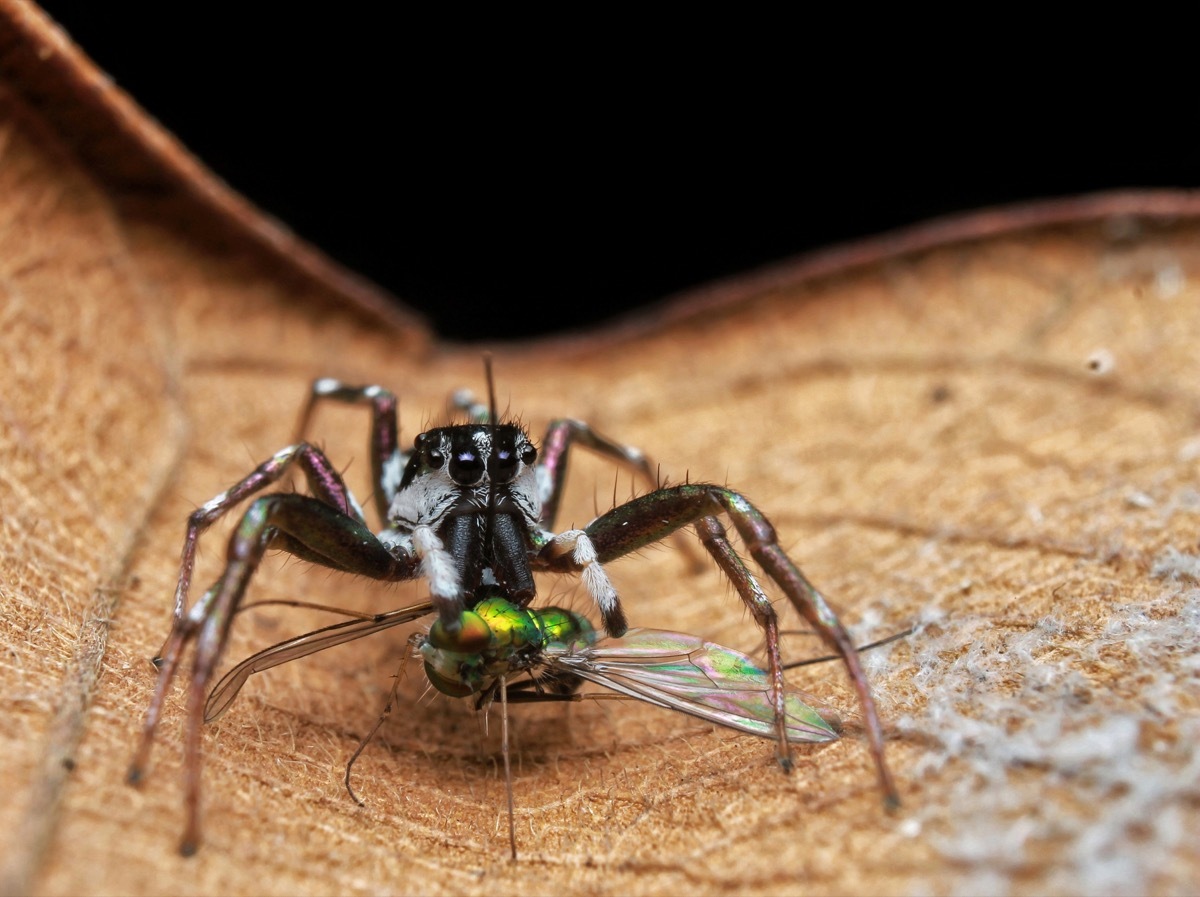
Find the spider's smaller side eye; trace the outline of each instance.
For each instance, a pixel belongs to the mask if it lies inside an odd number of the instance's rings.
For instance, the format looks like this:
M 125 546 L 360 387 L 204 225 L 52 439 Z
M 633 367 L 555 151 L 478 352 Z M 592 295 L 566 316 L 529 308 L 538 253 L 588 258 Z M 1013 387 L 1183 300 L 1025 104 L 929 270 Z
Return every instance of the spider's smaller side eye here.
M 527 444 L 522 450 L 520 456 L 521 462 L 526 465 L 532 465 L 535 461 L 537 457 L 537 449 L 531 444 Z
M 436 447 L 434 442 L 427 433 L 421 433 L 414 438 L 414 449 L 420 455 L 422 463 L 432 469 L 439 469 L 445 464 L 445 455 Z

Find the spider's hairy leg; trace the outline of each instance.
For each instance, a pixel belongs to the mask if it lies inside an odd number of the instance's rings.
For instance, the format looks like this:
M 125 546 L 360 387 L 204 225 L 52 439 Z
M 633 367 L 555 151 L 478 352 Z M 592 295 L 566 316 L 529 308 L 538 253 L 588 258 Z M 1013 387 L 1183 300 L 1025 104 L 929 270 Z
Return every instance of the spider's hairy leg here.
M 295 463 L 300 466 L 314 496 L 327 505 L 361 522 L 363 512 L 335 468 L 321 450 L 306 442 L 300 442 L 282 449 L 229 489 L 219 494 L 191 513 L 187 522 L 174 601 L 173 620 L 177 628 L 184 620 L 199 538 L 214 523 L 240 502 L 278 481 Z M 157 666 L 163 656 L 161 651 L 155 662 Z
M 727 514 L 753 559 L 780 588 L 827 645 L 841 657 L 862 705 L 867 738 L 888 806 L 899 804 L 898 792 L 884 758 L 882 731 L 869 685 L 858 658 L 856 647 L 831 606 L 780 547 L 775 530 L 765 516 L 743 496 L 724 487 L 698 483 L 667 487 L 628 502 L 593 520 L 584 531 L 595 551 L 595 563 L 603 563 L 638 550 L 663 539 L 678 530 L 717 514 Z M 761 608 L 755 595 L 744 580 L 739 584 L 740 573 L 732 578 L 746 604 L 758 620 Z M 583 569 L 570 564 L 570 553 L 543 559 L 544 569 L 559 572 Z M 711 539 L 704 544 L 723 567 L 724 550 Z
M 194 853 L 199 841 L 200 734 L 209 687 L 228 638 L 230 628 L 251 579 L 268 548 L 281 548 L 310 562 L 380 580 L 413 579 L 417 574 L 417 560 L 393 555 L 357 516 L 352 516 L 319 499 L 296 494 L 270 494 L 253 501 L 229 540 L 226 569 L 198 603 L 175 626 L 167 641 L 155 691 L 144 722 L 141 739 L 127 777 L 134 785 L 143 778 L 165 695 L 188 644 L 195 642 L 195 655 L 188 685 L 185 718 L 184 764 L 187 823 L 180 849 L 185 856 Z
M 743 601 L 764 633 L 767 652 L 771 703 L 774 711 L 777 739 L 777 760 L 787 772 L 792 768 L 791 750 L 787 735 L 786 698 L 784 672 L 780 650 L 778 617 L 773 605 L 748 567 L 729 542 L 725 528 L 715 516 L 705 516 L 695 526 L 695 530 L 703 545 L 735 587 Z
M 555 536 L 543 547 L 532 563 L 539 568 L 559 572 L 579 572 L 587 590 L 595 602 L 600 613 L 604 628 L 608 635 L 618 637 L 624 635 L 628 627 L 627 621 L 617 593 L 605 571 L 596 550 L 587 532 L 583 530 L 569 530 Z
M 570 450 L 573 445 L 582 447 L 631 468 L 651 490 L 659 486 L 646 454 L 637 448 L 616 442 L 598 433 L 583 421 L 572 419 L 555 419 L 549 424 L 542 443 L 537 470 L 540 497 L 542 506 L 541 525 L 553 530 L 566 478 Z
M 581 447 L 631 469 L 652 490 L 660 488 L 661 484 L 649 458 L 638 448 L 618 442 L 596 431 L 586 422 L 575 419 L 564 418 L 551 421 L 544 437 L 536 471 L 541 503 L 541 527 L 553 531 L 566 481 L 570 451 L 573 446 Z M 702 570 L 702 556 L 694 550 L 694 543 L 683 538 L 681 534 L 674 536 L 676 545 L 689 559 L 694 571 Z
M 317 404 L 324 400 L 348 404 L 370 404 L 371 412 L 370 448 L 372 481 L 375 486 L 374 501 L 380 520 L 386 520 L 391 502 L 399 488 L 404 468 L 404 455 L 399 449 L 398 436 L 397 399 L 394 393 L 378 385 L 353 386 L 331 378 L 319 378 L 312 383 L 309 397 L 301 413 L 293 442 L 300 442 L 305 438 Z

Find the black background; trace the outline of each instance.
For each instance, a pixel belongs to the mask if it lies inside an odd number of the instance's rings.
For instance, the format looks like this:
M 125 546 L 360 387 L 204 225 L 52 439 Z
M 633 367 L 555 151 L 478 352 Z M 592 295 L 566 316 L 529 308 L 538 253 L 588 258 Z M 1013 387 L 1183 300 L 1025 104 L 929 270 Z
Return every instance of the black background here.
M 426 315 L 444 336 L 455 339 L 507 339 L 588 326 L 688 288 L 799 253 L 958 211 L 1009 202 L 1118 188 L 1198 186 L 1196 155 L 1175 108 L 1140 95 L 1126 73 L 1077 60 L 1050 70 L 1037 46 L 1005 46 L 990 53 L 973 42 L 931 53 L 898 40 L 869 45 L 845 41 L 845 30 L 825 27 L 800 36 L 773 22 L 734 26 L 717 21 L 685 40 L 670 23 L 577 23 L 505 17 L 419 21 L 382 4 L 345 2 L 312 16 L 295 6 L 45 3 L 45 7 L 99 65 L 227 182 L 310 241 Z

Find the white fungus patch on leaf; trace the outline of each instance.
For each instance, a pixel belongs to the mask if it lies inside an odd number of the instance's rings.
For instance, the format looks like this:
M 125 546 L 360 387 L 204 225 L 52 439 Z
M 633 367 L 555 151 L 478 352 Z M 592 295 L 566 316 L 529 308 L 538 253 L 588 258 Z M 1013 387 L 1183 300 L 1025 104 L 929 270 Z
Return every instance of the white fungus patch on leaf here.
M 1200 700 L 1200 587 L 1200 558 L 1168 549 L 1154 564 L 1153 573 L 1165 586 L 1159 596 L 1139 604 L 1112 604 L 1108 622 L 1070 627 L 1052 615 L 1021 632 L 999 627 L 994 618 L 936 613 L 940 623 L 919 628 L 890 659 L 896 682 L 913 681 L 916 692 L 894 693 L 883 684 L 877 693 L 886 717 L 927 751 L 906 775 L 925 784 L 903 808 L 913 830 L 962 871 L 951 890 L 963 893 L 1023 893 L 1029 870 L 1039 869 L 1038 886 L 1065 893 L 1138 894 L 1152 890 L 1154 879 L 1195 836 L 1187 827 L 1200 795 L 1200 721 L 1194 711 Z M 1121 659 L 1120 689 L 1099 680 L 1096 671 L 1111 665 L 1114 651 Z M 927 882 L 926 891 L 941 892 L 947 881 Z

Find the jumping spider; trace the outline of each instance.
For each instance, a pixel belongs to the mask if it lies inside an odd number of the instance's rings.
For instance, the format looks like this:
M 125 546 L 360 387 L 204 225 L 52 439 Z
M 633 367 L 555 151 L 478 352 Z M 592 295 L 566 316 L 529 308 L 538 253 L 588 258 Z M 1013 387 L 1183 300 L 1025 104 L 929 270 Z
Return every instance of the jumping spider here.
M 201 723 L 221 713 L 250 673 L 435 611 L 438 617 L 429 636 L 418 640 L 431 683 L 450 694 L 503 695 L 508 676 L 550 666 L 559 696 L 577 690 L 581 677 L 569 668 L 595 641 L 587 621 L 569 611 L 567 620 L 528 607 L 536 595 L 534 572 L 578 573 L 598 611 L 605 634 L 617 640 L 627 632 L 626 614 L 603 565 L 690 526 L 737 591 L 766 637 L 767 667 L 762 671 L 738 653 L 669 632 L 673 644 L 705 645 L 677 651 L 685 660 L 710 648 L 750 678 L 737 680 L 718 671 L 704 680 L 721 701 L 751 681 L 750 711 L 710 711 L 703 696 L 685 711 L 774 738 L 781 767 L 791 768 L 789 740 L 801 741 L 788 719 L 795 719 L 794 694 L 785 686 L 776 611 L 751 571 L 732 546 L 718 517 L 724 514 L 740 535 L 747 551 L 845 665 L 861 702 L 866 734 L 886 803 L 898 804 L 896 789 L 884 759 L 883 741 L 874 703 L 853 643 L 832 608 L 780 547 L 772 524 L 743 495 L 724 487 L 700 482 L 661 487 L 611 509 L 581 529 L 553 532 L 571 447 L 580 446 L 629 467 L 654 484 L 647 458 L 639 451 L 604 437 L 579 420 L 553 420 L 539 449 L 520 425 L 496 422 L 494 409 L 458 402 L 471 413 L 471 422 L 434 428 L 419 434 L 407 452 L 398 443 L 396 395 L 378 386 L 356 387 L 329 378 L 315 381 L 299 429 L 303 433 L 318 401 L 370 405 L 372 419 L 370 449 L 376 510 L 386 526 L 375 534 L 334 466 L 318 447 L 302 440 L 279 451 L 242 480 L 192 513 L 187 524 L 170 634 L 156 662 L 160 670 L 129 780 L 141 780 L 167 690 L 188 644 L 195 641 L 195 656 L 187 691 L 184 756 L 187 821 L 180 851 L 193 854 L 199 842 L 200 735 Z M 384 581 L 424 580 L 430 591 L 429 603 L 330 627 L 277 645 L 240 664 L 209 697 L 210 686 L 249 583 L 268 549 L 280 549 L 311 563 Z M 230 539 L 225 571 L 194 605 L 187 607 L 197 544 L 202 533 L 242 501 L 255 496 Z M 312 495 L 283 492 L 259 494 L 298 465 Z M 568 634 L 584 647 L 547 647 Z M 529 629 L 512 648 L 510 631 Z M 497 633 L 508 639 L 502 651 L 496 648 Z M 748 712 L 752 728 L 740 725 Z

